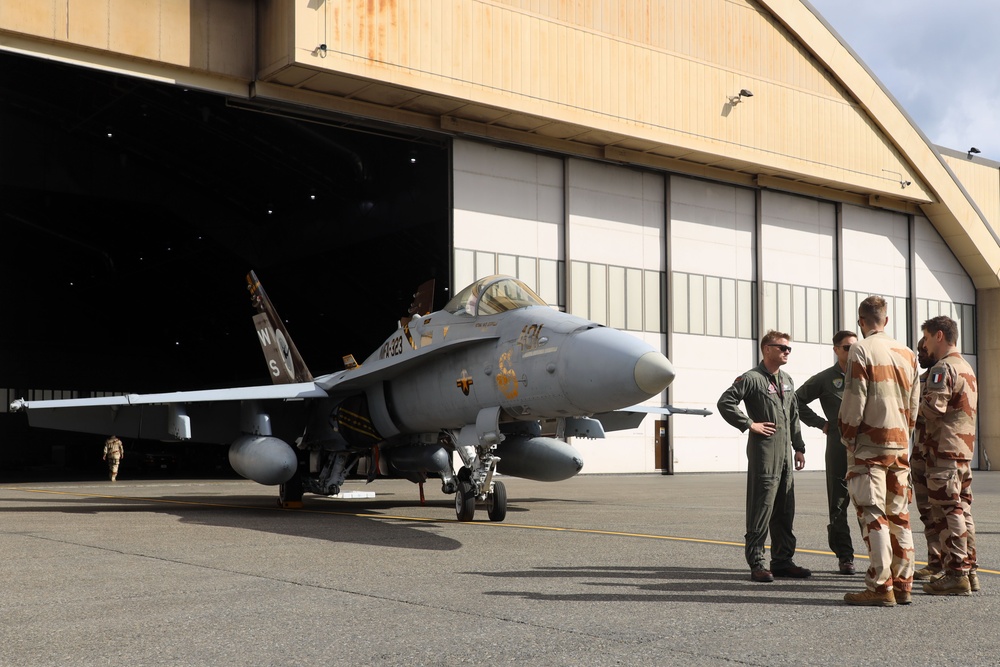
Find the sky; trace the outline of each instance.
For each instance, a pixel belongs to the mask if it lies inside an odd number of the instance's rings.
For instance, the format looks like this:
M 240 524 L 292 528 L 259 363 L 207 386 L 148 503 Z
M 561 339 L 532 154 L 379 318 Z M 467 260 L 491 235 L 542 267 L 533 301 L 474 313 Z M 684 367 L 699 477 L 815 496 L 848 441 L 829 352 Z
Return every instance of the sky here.
M 965 152 L 973 145 L 982 151 L 980 157 L 1000 162 L 1000 40 L 997 35 L 1000 24 L 1000 0 L 808 0 L 877 77 L 933 144 Z

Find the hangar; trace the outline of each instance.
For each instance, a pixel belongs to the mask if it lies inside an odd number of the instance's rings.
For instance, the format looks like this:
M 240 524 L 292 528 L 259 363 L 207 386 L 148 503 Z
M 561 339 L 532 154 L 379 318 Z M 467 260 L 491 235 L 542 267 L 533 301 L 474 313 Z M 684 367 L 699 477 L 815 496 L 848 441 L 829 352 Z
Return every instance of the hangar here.
M 414 286 L 436 277 L 439 298 L 483 275 L 508 272 L 530 283 L 551 305 L 633 333 L 662 348 L 680 371 L 664 402 L 710 408 L 734 376 L 756 363 L 759 334 L 773 327 L 792 333 L 797 348 L 787 369 L 799 382 L 830 364 L 829 338 L 854 321 L 857 301 L 874 292 L 890 300 L 892 333 L 912 345 L 922 320 L 942 312 L 960 321 L 963 353 L 978 367 L 983 404 L 996 400 L 1000 367 L 994 324 L 1000 315 L 1000 164 L 931 144 L 869 70 L 809 4 L 800 0 L 592 0 L 457 0 L 451 3 L 344 0 L 159 0 L 60 0 L 43 6 L 0 5 L 0 185 L 7 309 L 0 382 L 9 399 L 260 383 L 264 374 L 250 326 L 242 275 L 257 269 L 314 371 L 336 370 L 343 354 L 367 355 L 404 312 Z M 652 423 L 603 441 L 577 441 L 591 472 L 744 470 L 744 439 L 715 416 Z M 980 412 L 979 468 L 1000 454 L 1000 422 L 986 410 Z M 806 441 L 817 452 L 823 437 L 816 431 Z

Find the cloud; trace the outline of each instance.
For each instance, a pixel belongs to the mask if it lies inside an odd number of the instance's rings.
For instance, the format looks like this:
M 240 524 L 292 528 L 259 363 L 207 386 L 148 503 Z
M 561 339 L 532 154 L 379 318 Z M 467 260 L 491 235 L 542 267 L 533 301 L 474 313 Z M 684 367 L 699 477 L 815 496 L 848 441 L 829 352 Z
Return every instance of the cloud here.
M 981 149 L 984 157 L 1000 158 L 1000 124 L 995 109 L 1000 103 L 1000 44 L 991 34 L 994 26 L 1000 25 L 1000 4 L 994 0 L 963 0 L 951 3 L 931 2 L 924 0 L 809 0 L 813 5 L 869 67 L 933 143 L 964 151 L 974 145 Z

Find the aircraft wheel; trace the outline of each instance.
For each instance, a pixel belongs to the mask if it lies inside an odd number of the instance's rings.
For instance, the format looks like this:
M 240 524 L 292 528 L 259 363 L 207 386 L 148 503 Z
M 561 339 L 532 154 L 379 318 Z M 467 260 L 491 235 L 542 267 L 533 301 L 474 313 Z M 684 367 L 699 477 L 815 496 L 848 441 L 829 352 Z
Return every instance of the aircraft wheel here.
M 490 521 L 495 522 L 500 522 L 505 519 L 507 511 L 507 495 L 504 484 L 498 481 L 493 484 L 493 492 L 487 495 L 487 510 Z
M 458 488 L 455 498 L 455 503 L 457 519 L 464 522 L 471 521 L 474 519 L 476 499 L 475 492 L 471 482 L 462 480 L 458 484 Z

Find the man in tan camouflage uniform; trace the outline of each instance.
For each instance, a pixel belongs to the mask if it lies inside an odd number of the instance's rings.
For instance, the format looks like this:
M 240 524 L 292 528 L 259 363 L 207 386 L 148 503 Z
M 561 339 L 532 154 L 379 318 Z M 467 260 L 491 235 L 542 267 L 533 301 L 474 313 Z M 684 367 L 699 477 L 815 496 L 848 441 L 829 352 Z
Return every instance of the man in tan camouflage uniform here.
M 925 421 L 925 445 L 927 464 L 927 489 L 933 528 L 938 534 L 943 575 L 924 585 L 923 591 L 935 595 L 968 595 L 979 588 L 975 547 L 975 530 L 971 512 L 972 494 L 971 460 L 974 446 L 978 395 L 976 377 L 972 368 L 957 350 L 958 328 L 956 323 L 945 315 L 927 320 L 922 326 L 925 345 L 938 361 L 930 370 L 920 405 L 920 413 Z
M 914 580 L 927 580 L 942 571 L 939 534 L 931 520 L 931 507 L 928 496 L 926 473 L 927 463 L 925 420 L 918 410 L 910 460 L 912 485 L 914 492 L 914 498 L 924 530 L 928 553 L 928 566 L 914 572 Z M 936 359 L 927 350 L 924 339 L 920 338 L 917 344 L 917 352 L 918 364 L 924 372 L 919 376 L 921 396 L 923 395 L 929 370 L 936 363 Z
M 748 467 L 747 478 L 745 556 L 751 571 L 751 580 L 760 583 L 773 582 L 774 577 L 808 578 L 811 571 L 792 562 L 797 541 L 792 531 L 795 508 L 792 466 L 799 471 L 805 466 L 805 445 L 801 435 L 797 403 L 791 378 L 779 368 L 787 363 L 791 348 L 787 334 L 770 330 L 761 341 L 762 362 L 737 378 L 718 400 L 720 415 L 730 424 L 743 432 L 749 431 L 747 447 Z M 764 545 L 769 532 L 771 537 L 771 568 L 765 568 Z M 745 414 L 739 407 L 741 401 L 747 410 Z
M 866 575 L 864 592 L 845 594 L 845 602 L 852 605 L 891 606 L 910 603 L 914 562 L 914 551 L 908 511 L 910 497 L 909 440 L 914 427 L 919 403 L 919 384 L 916 358 L 912 351 L 884 332 L 888 320 L 886 302 L 881 296 L 870 296 L 859 307 L 859 324 L 865 339 L 851 347 L 848 357 L 843 399 L 839 415 L 841 436 L 848 452 L 847 487 L 857 510 L 863 538 L 869 551 L 870 563 Z
M 124 454 L 123 445 L 120 439 L 115 436 L 111 436 L 106 441 L 104 447 L 104 453 L 102 458 L 107 462 L 111 481 L 115 483 L 120 461 Z

